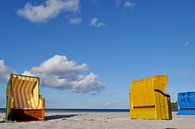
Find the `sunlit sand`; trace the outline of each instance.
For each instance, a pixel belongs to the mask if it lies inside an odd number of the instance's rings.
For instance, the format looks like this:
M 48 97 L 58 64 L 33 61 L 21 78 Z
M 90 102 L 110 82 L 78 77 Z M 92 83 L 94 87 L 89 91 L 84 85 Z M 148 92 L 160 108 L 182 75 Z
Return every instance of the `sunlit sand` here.
M 168 121 L 166 120 L 143 120 L 139 119 L 131 120 L 129 117 L 129 113 L 127 112 L 103 113 L 82 113 L 76 112 L 78 113 L 72 113 L 53 112 L 49 113 L 46 113 L 45 121 L 20 122 L 5 122 L 3 121 L 5 113 L 0 113 L 0 129 L 12 128 L 21 129 L 47 129 L 51 128 L 60 129 L 195 129 L 195 116 L 181 116 L 175 114 L 177 113 L 173 113 L 173 120 Z

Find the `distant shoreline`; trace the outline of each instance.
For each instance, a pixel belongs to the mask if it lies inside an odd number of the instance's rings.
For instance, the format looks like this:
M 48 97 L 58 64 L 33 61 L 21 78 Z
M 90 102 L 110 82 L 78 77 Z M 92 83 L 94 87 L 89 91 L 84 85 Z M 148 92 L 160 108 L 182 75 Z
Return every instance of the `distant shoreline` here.
M 129 109 L 61 109 L 49 108 L 44 110 L 47 112 L 129 112 Z M 6 109 L 4 108 L 0 108 L 0 112 L 2 113 L 5 112 Z M 173 109 L 172 111 L 174 112 L 178 110 Z

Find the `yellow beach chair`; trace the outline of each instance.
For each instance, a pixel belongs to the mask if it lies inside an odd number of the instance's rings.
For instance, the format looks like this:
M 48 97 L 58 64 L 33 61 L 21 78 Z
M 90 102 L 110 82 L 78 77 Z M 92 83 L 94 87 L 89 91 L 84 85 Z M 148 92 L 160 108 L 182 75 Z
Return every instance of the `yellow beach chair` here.
M 6 120 L 22 120 L 20 121 L 29 120 L 39 120 L 44 119 L 44 115 L 45 103 L 44 99 L 39 95 L 39 84 L 40 82 L 38 77 L 33 77 L 21 75 L 13 74 L 11 74 L 10 77 L 7 88 L 6 98 L 7 96 L 6 111 Z
M 170 104 L 170 96 L 166 94 L 165 94 L 168 81 L 168 76 L 166 75 L 158 75 L 154 76 L 131 82 L 130 87 L 130 92 L 129 96 L 130 104 L 130 118 L 133 119 L 141 118 L 142 119 L 158 119 L 171 120 L 172 118 L 172 116 Z

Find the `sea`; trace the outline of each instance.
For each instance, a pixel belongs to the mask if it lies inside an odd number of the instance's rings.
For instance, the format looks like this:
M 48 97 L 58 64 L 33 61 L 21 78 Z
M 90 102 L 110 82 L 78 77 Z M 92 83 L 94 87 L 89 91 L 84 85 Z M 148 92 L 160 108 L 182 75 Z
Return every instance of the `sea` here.
M 45 112 L 129 112 L 129 109 L 45 109 Z M 4 108 L 0 108 L 0 113 L 4 113 L 6 109 Z M 178 110 L 172 110 L 172 112 L 176 112 Z
M 45 109 L 45 112 L 129 112 L 129 109 Z M 6 109 L 4 108 L 0 108 L 0 113 L 4 113 Z

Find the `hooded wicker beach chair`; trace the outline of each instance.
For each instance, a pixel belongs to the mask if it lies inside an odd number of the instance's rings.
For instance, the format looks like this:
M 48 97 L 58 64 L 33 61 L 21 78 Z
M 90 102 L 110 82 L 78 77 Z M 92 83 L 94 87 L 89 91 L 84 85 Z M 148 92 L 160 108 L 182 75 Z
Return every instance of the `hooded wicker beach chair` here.
M 164 75 L 158 75 L 154 76 L 138 80 L 131 82 L 130 87 L 130 92 L 129 96 L 130 104 L 130 118 L 133 119 L 161 119 L 168 120 L 172 119 L 172 116 L 170 104 L 170 96 L 165 93 L 166 92 L 166 88 L 168 81 L 168 76 Z
M 11 74 L 8 83 L 7 88 L 6 99 L 7 97 L 6 110 L 6 120 L 16 120 L 20 121 L 31 120 L 43 120 L 44 118 L 45 102 L 43 98 L 39 95 L 39 86 L 40 82 L 38 77 L 25 76 L 23 75 Z
M 177 94 L 179 95 L 177 96 L 178 98 L 177 105 L 178 103 L 178 114 L 181 115 L 195 115 L 195 92 L 182 92 Z

